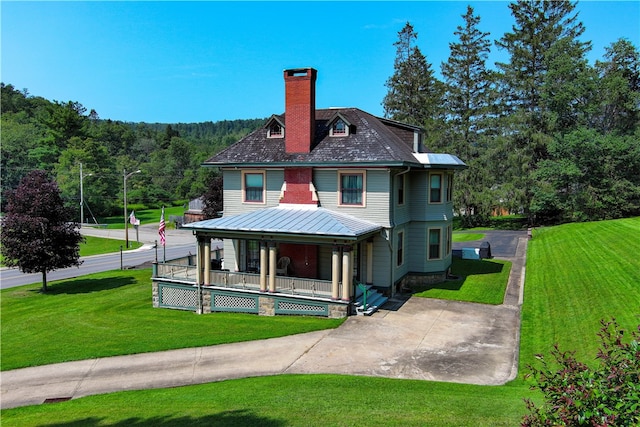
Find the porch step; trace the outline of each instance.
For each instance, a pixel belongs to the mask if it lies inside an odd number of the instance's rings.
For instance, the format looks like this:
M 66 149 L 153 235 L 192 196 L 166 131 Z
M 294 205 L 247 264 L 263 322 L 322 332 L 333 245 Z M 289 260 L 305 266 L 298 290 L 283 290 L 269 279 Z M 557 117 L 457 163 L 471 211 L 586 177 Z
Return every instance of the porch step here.
M 366 303 L 366 307 L 363 306 L 364 302 L 364 292 L 358 287 L 356 287 L 356 300 L 355 304 L 356 308 L 356 315 L 370 315 L 377 311 L 382 305 L 388 301 L 388 297 L 386 297 L 370 286 L 367 286 L 366 290 L 367 294 Z

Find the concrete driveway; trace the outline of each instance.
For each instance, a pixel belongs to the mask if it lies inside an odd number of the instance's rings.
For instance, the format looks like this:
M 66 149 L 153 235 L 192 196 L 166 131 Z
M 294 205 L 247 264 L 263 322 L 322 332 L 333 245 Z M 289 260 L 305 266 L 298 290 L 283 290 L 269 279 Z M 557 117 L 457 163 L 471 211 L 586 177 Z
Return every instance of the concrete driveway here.
M 356 316 L 348 318 L 342 326 L 336 329 L 260 341 L 87 360 L 1 372 L 1 408 L 7 408 L 42 403 L 47 399 L 64 399 L 117 391 L 180 386 L 237 378 L 288 373 L 329 373 L 493 385 L 503 384 L 516 377 L 517 371 L 520 325 L 520 310 L 527 239 L 515 236 L 512 268 L 504 303 L 497 306 L 409 297 L 392 299 L 383 309 L 369 317 Z

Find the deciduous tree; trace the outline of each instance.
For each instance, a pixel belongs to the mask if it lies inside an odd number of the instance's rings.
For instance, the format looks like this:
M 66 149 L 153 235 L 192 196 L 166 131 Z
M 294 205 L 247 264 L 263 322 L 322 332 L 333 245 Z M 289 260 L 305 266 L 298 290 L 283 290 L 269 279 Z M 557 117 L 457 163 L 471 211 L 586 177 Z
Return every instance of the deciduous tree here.
M 0 237 L 2 245 L 0 249 L 6 265 L 15 266 L 25 273 L 42 273 L 42 291 L 47 292 L 47 272 L 62 268 L 80 265 L 79 254 L 79 245 L 83 240 L 76 223 L 71 222 L 69 211 L 65 208 L 56 182 L 49 179 L 44 171 L 37 170 L 31 172 L 22 179 L 16 190 L 9 192 L 8 197 L 7 211 L 2 223 L 2 233 Z

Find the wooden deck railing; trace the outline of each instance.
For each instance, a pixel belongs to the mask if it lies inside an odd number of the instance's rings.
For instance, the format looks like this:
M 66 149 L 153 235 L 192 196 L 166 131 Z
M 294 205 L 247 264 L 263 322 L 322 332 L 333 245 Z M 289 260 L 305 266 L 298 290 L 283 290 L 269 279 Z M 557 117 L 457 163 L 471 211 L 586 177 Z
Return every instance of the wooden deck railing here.
M 292 295 L 300 295 L 324 298 L 331 298 L 332 294 L 331 289 L 332 285 L 331 281 L 285 276 L 276 276 L 276 293 L 280 293 Z M 211 286 L 223 287 L 233 289 L 260 290 L 260 275 L 254 273 L 234 272 L 214 270 L 210 275 L 210 282 Z M 196 266 L 160 263 L 157 266 L 157 272 L 155 277 L 169 279 L 191 281 L 195 282 L 197 270 Z M 341 295 L 341 288 L 338 293 Z

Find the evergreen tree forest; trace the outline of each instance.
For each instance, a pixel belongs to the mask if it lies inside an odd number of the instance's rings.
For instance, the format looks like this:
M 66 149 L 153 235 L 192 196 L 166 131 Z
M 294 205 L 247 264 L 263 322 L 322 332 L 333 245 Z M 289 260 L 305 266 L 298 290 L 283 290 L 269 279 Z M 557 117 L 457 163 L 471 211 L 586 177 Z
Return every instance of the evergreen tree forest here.
M 455 211 L 461 214 L 465 225 L 481 224 L 494 214 L 523 214 L 531 225 L 640 216 L 640 52 L 628 39 L 612 40 L 600 59 L 591 64 L 587 58 L 592 43 L 583 39 L 585 29 L 579 18 L 579 6 L 577 2 L 532 0 L 505 3 L 514 18 L 510 33 L 492 34 L 483 30 L 482 20 L 470 6 L 461 6 L 460 22 L 453 32 L 449 58 L 437 69 L 428 60 L 428 44 L 418 47 L 418 33 L 408 21 L 398 34 L 393 72 L 386 82 L 387 93 L 382 102 L 385 117 L 425 128 L 424 144 L 432 151 L 458 155 L 470 168 L 457 173 L 454 193 Z M 50 101 L 1 83 L 1 154 L 2 192 L 15 187 L 32 170 L 45 170 L 57 183 L 66 204 L 79 212 L 81 172 L 84 189 L 85 217 L 101 217 L 121 213 L 124 174 L 141 169 L 127 181 L 128 204 L 137 209 L 184 201 L 210 193 L 211 183 L 219 183 L 215 170 L 199 167 L 204 160 L 260 126 L 266 119 L 235 120 L 218 122 L 165 124 L 131 123 L 103 119 L 77 102 Z M 495 49 L 504 53 L 505 61 L 489 65 L 486 60 Z
M 125 172 L 142 171 L 127 179 L 127 203 L 131 209 L 154 208 L 199 197 L 206 193 L 208 182 L 215 182 L 216 171 L 210 168 L 202 168 L 201 163 L 214 154 L 262 125 L 265 119 L 221 121 L 217 122 L 164 124 L 132 123 L 100 119 L 97 113 L 76 102 L 58 102 L 31 95 L 25 90 L 17 90 L 11 84 L 1 84 L 1 114 L 2 144 L 1 157 L 2 179 L 2 195 L 7 194 L 6 190 L 16 188 L 21 179 L 33 170 L 44 170 L 57 182 L 66 205 L 79 213 L 73 217 L 79 218 L 81 172 L 82 179 L 85 218 L 102 217 L 121 213 L 123 203 L 124 181 Z M 3 197 L 3 212 L 7 198 Z
M 626 39 L 612 41 L 601 59 L 590 65 L 586 56 L 591 49 L 591 42 L 581 39 L 585 29 L 578 17 L 578 3 L 568 1 L 518 1 L 508 4 L 514 20 L 511 31 L 494 40 L 489 32 L 482 31 L 482 20 L 469 5 L 454 32 L 455 41 L 450 44 L 450 57 L 441 66 L 442 80 L 438 80 L 431 65 L 418 46 L 418 33 L 408 21 L 398 35 L 393 75 L 386 82 L 388 92 L 382 103 L 386 117 L 422 126 L 426 131 L 425 144 L 430 150 L 458 155 L 470 168 L 457 174 L 454 200 L 456 211 L 461 213 L 467 225 L 482 224 L 492 214 L 501 213 L 522 214 L 533 224 L 606 219 L 640 215 L 640 55 L 636 46 Z M 504 50 L 509 60 L 503 63 L 486 64 L 491 49 Z

